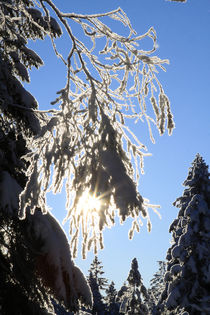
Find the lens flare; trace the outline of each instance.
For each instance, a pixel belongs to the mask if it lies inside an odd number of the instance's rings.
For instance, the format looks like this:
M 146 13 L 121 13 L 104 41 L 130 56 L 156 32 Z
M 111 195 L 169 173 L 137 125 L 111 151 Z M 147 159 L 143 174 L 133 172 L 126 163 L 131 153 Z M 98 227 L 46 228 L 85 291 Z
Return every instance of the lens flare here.
M 99 211 L 101 207 L 101 203 L 102 205 L 100 198 L 95 195 L 94 193 L 90 193 L 89 191 L 85 191 L 82 195 L 79 201 L 78 206 L 79 209 L 83 209 L 83 211 Z

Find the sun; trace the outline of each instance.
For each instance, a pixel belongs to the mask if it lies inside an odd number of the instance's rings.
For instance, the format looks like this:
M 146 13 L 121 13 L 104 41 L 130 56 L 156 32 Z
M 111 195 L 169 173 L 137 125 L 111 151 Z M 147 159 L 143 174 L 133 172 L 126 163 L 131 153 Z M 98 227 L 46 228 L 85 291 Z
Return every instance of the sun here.
M 102 203 L 99 196 L 98 198 L 95 193 L 90 193 L 89 191 L 85 191 L 80 198 L 79 202 L 78 203 L 78 208 L 86 211 L 90 211 L 90 212 L 95 210 L 97 213 L 100 210 Z

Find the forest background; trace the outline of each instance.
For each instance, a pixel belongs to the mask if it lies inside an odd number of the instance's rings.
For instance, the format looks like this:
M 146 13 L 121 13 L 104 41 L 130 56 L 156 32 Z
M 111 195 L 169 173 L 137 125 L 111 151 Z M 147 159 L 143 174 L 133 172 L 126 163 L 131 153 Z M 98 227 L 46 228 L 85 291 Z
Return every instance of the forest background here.
M 140 34 L 146 32 L 152 25 L 155 29 L 158 37 L 158 48 L 157 53 L 160 58 L 171 60 L 166 73 L 161 72 L 157 75 L 171 101 L 172 110 L 175 118 L 176 127 L 171 138 L 166 134 L 160 137 L 154 128 L 154 133 L 156 144 L 152 144 L 145 124 L 140 123 L 135 126 L 135 132 L 141 136 L 153 156 L 145 158 L 144 175 L 140 177 L 139 189 L 142 196 L 149 199 L 151 203 L 161 205 L 160 212 L 162 219 L 150 210 L 152 225 L 152 232 L 148 234 L 145 222 L 139 234 L 135 233 L 132 241 L 128 240 L 128 232 L 132 222 L 128 219 L 121 227 L 117 220 L 115 227 L 110 230 L 105 229 L 104 234 L 105 249 L 98 253 L 98 257 L 103 263 L 106 278 L 114 281 L 118 290 L 126 279 L 130 268 L 131 261 L 135 256 L 139 263 L 139 268 L 145 285 L 149 287 L 149 281 L 158 268 L 157 261 L 165 259 L 167 249 L 170 245 L 170 236 L 168 232 L 169 226 L 177 215 L 178 210 L 171 205 L 183 192 L 182 183 L 186 177 L 190 163 L 194 160 L 196 153 L 200 153 L 208 165 L 210 164 L 210 152 L 209 143 L 210 135 L 209 122 L 210 110 L 208 102 L 209 98 L 210 48 L 210 2 L 206 0 L 199 1 L 193 0 L 183 3 L 170 2 L 162 0 L 144 0 L 92 1 L 78 0 L 73 2 L 68 0 L 60 1 L 56 0 L 55 3 L 62 11 L 89 14 L 109 11 L 120 6 L 126 13 L 131 21 L 133 28 Z M 65 83 L 65 69 L 55 56 L 48 39 L 42 42 L 37 41 L 29 44 L 41 57 L 46 63 L 38 70 L 31 70 L 31 83 L 25 86 L 37 99 L 42 110 L 50 107 L 50 103 L 55 97 L 56 93 Z M 49 193 L 48 201 L 53 213 L 61 223 L 65 215 L 65 198 L 63 194 L 54 196 Z M 79 250 L 76 262 L 86 275 L 94 256 L 92 252 L 88 253 L 86 260 L 83 260 Z M 61 51 L 67 49 L 65 39 L 58 39 L 56 43 Z M 121 31 L 119 24 L 113 22 L 111 26 L 117 31 Z M 68 222 L 64 227 L 68 236 Z

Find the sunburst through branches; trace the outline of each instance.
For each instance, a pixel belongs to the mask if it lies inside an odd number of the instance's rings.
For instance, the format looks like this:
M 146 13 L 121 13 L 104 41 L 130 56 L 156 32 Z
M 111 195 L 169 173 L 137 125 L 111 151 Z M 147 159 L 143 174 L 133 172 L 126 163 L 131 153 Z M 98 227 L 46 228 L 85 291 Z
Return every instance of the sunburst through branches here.
M 91 194 L 93 193 L 86 191 L 85 191 L 81 197 L 78 203 L 78 209 L 84 209 L 84 211 L 94 211 L 96 212 L 100 210 L 101 206 L 101 202 L 100 197 L 98 197 L 97 198 L 96 193 Z
M 51 0 L 31 1 L 36 9 L 38 5 L 50 27 L 42 30 L 51 37 L 55 53 L 61 60 L 66 68 L 67 78 L 65 87 L 57 92 L 58 96 L 51 104 L 59 107 L 44 112 L 38 111 L 34 112 L 40 120 L 42 127 L 41 133 L 27 142 L 28 146 L 32 151 L 24 157 L 31 162 L 27 171 L 28 181 L 20 197 L 20 217 L 24 218 L 28 208 L 33 214 L 37 207 L 41 209 L 43 213 L 47 211 L 46 202 L 46 193 L 50 190 L 54 193 L 61 192 L 64 181 L 66 183 L 67 205 L 67 218 L 70 222 L 71 245 L 76 256 L 79 234 L 82 230 L 83 257 L 92 246 L 97 253 L 98 243 L 103 247 L 102 232 L 105 226 L 113 225 L 116 212 L 122 222 L 128 217 L 133 217 L 133 224 L 128 236 L 132 238 L 133 230 L 139 231 L 140 217 L 146 217 L 149 231 L 151 226 L 147 209 L 153 207 L 145 201 L 138 191 L 138 183 L 140 174 L 143 170 L 144 157 L 148 155 L 146 147 L 132 130 L 132 124 L 127 124 L 129 120 L 135 122 L 146 122 L 152 142 L 154 142 L 152 125 L 156 126 L 161 136 L 168 128 L 168 134 L 172 134 L 174 123 L 169 100 L 162 86 L 157 77 L 159 70 L 165 70 L 164 65 L 168 63 L 167 59 L 162 60 L 154 54 L 158 47 L 156 33 L 153 27 L 141 35 L 137 35 L 124 11 L 120 8 L 104 14 L 87 15 L 61 12 Z M 53 35 L 49 15 L 52 11 L 57 18 L 56 26 L 61 36 L 62 30 L 68 37 L 70 42 L 64 46 L 70 48 L 67 56 L 58 50 Z M 118 34 L 111 29 L 109 25 L 114 25 L 113 20 L 125 26 L 124 35 Z M 143 49 L 144 40 L 148 40 L 151 44 L 150 48 Z M 73 32 L 75 23 L 83 33 L 79 39 L 81 32 Z M 24 8 L 21 7 L 18 14 L 26 16 Z

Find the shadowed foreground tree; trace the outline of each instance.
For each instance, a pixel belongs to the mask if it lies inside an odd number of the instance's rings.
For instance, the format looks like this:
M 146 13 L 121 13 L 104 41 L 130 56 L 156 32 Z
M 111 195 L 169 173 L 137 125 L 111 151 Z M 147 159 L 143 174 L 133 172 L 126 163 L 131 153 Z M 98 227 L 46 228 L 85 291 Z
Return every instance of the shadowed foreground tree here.
M 128 118 L 137 121 L 145 120 L 148 126 L 151 139 L 154 143 L 152 132 L 153 123 L 163 135 L 167 123 L 168 133 L 172 133 L 174 125 L 169 101 L 157 76 L 158 69 L 163 69 L 168 60 L 162 60 L 154 55 L 157 47 L 156 31 L 151 27 L 144 35 L 137 35 L 125 13 L 120 8 L 104 14 L 85 15 L 61 12 L 51 0 L 0 0 L 0 134 L 1 138 L 0 149 L 0 210 L 9 225 L 10 220 L 25 219 L 25 227 L 28 233 L 29 247 L 36 248 L 37 243 L 41 242 L 37 256 L 38 261 L 33 269 L 42 280 L 42 284 L 70 309 L 77 309 L 79 301 L 91 304 L 90 292 L 83 275 L 73 263 L 66 238 L 57 221 L 47 212 L 46 195 L 47 191 L 60 192 L 65 180 L 67 200 L 66 208 L 68 212 L 66 219 L 70 220 L 71 245 L 74 257 L 76 255 L 79 232 L 81 227 L 83 242 L 83 257 L 91 247 L 96 253 L 98 246 L 103 247 L 102 231 L 104 227 L 114 224 L 116 209 L 122 222 L 129 216 L 133 217 L 133 223 L 130 233 L 131 237 L 135 229 L 139 231 L 139 216 L 147 217 L 149 230 L 151 226 L 147 209 L 151 206 L 140 195 L 137 188 L 140 170 L 143 171 L 143 158 L 148 154 L 145 146 L 127 126 Z M 42 39 L 50 36 L 55 53 L 62 61 L 66 68 L 66 84 L 58 93 L 58 98 L 52 102 L 54 109 L 39 111 L 36 99 L 22 86 L 22 81 L 30 82 L 28 70 L 32 67 L 40 67 L 43 63 L 40 57 L 27 46 L 29 40 Z M 65 58 L 57 49 L 55 39 L 63 34 L 68 37 L 70 50 Z M 104 19 L 117 21 L 125 26 L 124 35 L 119 35 L 104 23 Z M 83 37 L 79 38 L 72 32 L 71 23 L 77 24 L 83 32 Z M 151 39 L 151 49 L 145 50 L 141 43 L 144 38 Z M 13 264 L 17 264 L 21 251 L 14 245 L 15 254 Z M 96 43 L 104 41 L 104 45 L 99 54 Z M 2 262 L 5 254 L 5 244 L 2 243 Z M 16 143 L 20 139 L 22 148 L 19 152 Z M 150 105 L 153 109 L 154 117 L 149 116 Z M 3 227 L 1 240 L 6 242 Z M 130 161 L 134 161 L 134 169 Z
M 30 241 L 26 233 L 27 227 L 26 229 L 27 220 L 23 222 L 17 218 L 15 219 L 9 216 L 5 217 L 6 216 L 0 212 L 0 291 L 0 313 L 3 315 L 23 314 L 40 315 L 54 314 L 49 292 L 35 272 L 37 259 L 37 253 L 40 249 L 36 249 L 28 245 Z
M 173 245 L 168 251 L 167 258 L 168 262 L 167 267 L 167 272 L 165 276 L 165 287 L 157 307 L 157 314 L 169 314 L 174 315 L 178 314 L 182 311 L 186 314 L 194 315 L 199 314 L 209 314 L 210 310 L 210 302 L 209 298 L 210 286 L 210 193 L 210 182 L 208 168 L 202 157 L 198 154 L 193 162 L 183 186 L 187 186 L 182 196 L 175 201 L 174 205 L 180 208 L 177 219 L 175 219 L 170 228 L 173 238 Z
M 32 314 L 53 314 L 52 298 L 65 305 L 67 309 L 77 310 L 81 301 L 87 304 L 91 304 L 91 295 L 85 279 L 81 272 L 74 264 L 72 260 L 67 239 L 58 222 L 49 214 L 43 215 L 38 208 L 34 215 L 29 214 L 25 220 L 21 221 L 17 216 L 18 202 L 18 194 L 26 181 L 26 178 L 23 171 L 27 166 L 26 162 L 21 163 L 20 156 L 26 151 L 24 138 L 16 137 L 10 126 L 10 131 L 4 130 L 5 134 L 0 140 L 0 154 L 1 158 L 0 179 L 1 183 L 0 188 L 0 278 L 0 303 L 2 315 L 19 314 L 23 315 Z

